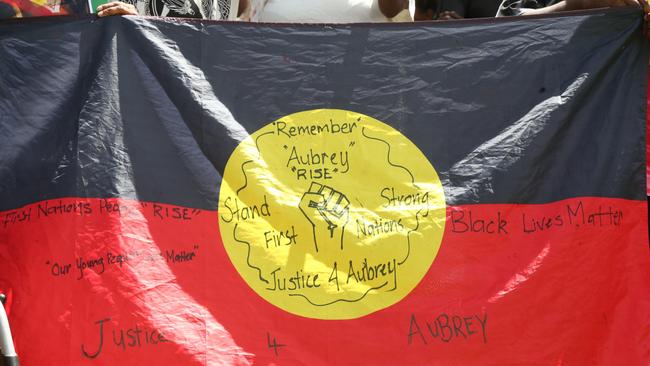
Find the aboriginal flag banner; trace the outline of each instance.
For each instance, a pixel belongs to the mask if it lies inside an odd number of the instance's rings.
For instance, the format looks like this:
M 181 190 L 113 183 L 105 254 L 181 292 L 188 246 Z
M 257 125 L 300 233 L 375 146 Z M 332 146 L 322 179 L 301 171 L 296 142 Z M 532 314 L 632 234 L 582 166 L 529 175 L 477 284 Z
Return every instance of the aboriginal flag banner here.
M 127 17 L 42 19 L 0 23 L 0 290 L 8 295 L 7 310 L 22 365 L 647 365 L 650 361 L 650 266 L 645 188 L 645 132 L 647 55 L 639 10 L 625 9 L 546 17 L 417 24 L 273 25 Z

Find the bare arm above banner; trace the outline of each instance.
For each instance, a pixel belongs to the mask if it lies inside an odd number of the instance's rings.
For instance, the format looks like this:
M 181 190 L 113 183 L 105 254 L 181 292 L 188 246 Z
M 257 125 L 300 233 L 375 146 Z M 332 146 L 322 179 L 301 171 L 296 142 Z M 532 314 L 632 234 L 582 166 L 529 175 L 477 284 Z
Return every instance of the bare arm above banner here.
M 250 21 L 251 13 L 250 1 L 248 0 L 239 0 L 239 3 L 237 15 L 238 20 L 246 21 Z
M 134 5 L 117 1 L 104 4 L 97 7 L 97 15 L 100 17 L 110 16 L 117 15 L 138 15 L 137 10 Z
M 468 17 L 466 11 L 468 7 L 468 0 L 449 0 L 445 1 L 437 0 L 416 0 L 415 7 L 414 20 L 418 21 L 435 20 L 445 20 L 460 19 Z
M 379 7 L 384 16 L 388 18 L 393 18 L 404 9 L 408 9 L 408 4 L 409 4 L 408 0 L 378 0 Z

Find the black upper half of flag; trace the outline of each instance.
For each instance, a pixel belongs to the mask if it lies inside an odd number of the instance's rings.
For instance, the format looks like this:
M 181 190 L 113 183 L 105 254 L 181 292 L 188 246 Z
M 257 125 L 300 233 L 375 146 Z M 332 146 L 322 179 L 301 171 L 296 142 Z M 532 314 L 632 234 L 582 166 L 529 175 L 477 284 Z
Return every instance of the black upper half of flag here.
M 215 210 L 223 168 L 237 144 L 251 133 L 277 119 L 296 112 L 323 108 L 344 109 L 364 114 L 391 125 L 415 143 L 433 165 L 442 179 L 448 204 L 495 203 L 541 203 L 579 196 L 597 196 L 645 199 L 645 123 L 647 55 L 645 40 L 641 35 L 642 15 L 638 9 L 625 8 L 540 17 L 425 23 L 326 25 L 278 25 L 134 17 L 84 18 L 61 17 L 0 22 L 0 211 L 41 200 L 63 197 L 121 197 Z

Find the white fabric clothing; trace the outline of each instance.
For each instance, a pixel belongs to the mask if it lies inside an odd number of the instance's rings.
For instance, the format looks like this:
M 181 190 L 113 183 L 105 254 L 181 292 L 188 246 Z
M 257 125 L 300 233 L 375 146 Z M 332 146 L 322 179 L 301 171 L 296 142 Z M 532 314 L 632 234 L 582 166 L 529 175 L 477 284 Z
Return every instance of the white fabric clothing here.
M 268 0 L 259 17 L 259 21 L 264 22 L 289 23 L 344 23 L 367 22 L 385 22 L 391 20 L 383 15 L 379 9 L 378 0 Z

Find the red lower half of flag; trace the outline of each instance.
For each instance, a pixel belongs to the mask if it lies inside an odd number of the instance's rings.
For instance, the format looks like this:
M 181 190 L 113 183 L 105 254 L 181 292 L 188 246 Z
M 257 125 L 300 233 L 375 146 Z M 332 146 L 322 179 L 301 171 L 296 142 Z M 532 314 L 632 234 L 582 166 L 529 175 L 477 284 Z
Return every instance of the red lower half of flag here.
M 584 197 L 537 205 L 515 204 L 448 206 L 444 237 L 437 256 L 419 284 L 402 300 L 382 310 L 351 320 L 321 320 L 296 316 L 269 303 L 251 289 L 232 264 L 220 239 L 217 212 L 134 200 L 69 198 L 43 201 L 0 214 L 0 289 L 9 295 L 8 310 L 17 351 L 24 365 L 64 364 L 73 365 L 210 365 L 214 364 L 393 365 L 455 364 L 494 365 L 514 364 L 565 365 L 605 364 L 647 365 L 650 358 L 650 272 L 646 201 Z

